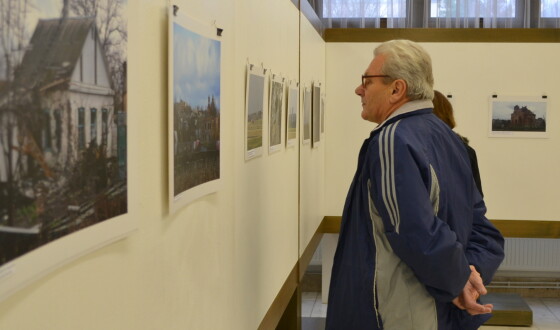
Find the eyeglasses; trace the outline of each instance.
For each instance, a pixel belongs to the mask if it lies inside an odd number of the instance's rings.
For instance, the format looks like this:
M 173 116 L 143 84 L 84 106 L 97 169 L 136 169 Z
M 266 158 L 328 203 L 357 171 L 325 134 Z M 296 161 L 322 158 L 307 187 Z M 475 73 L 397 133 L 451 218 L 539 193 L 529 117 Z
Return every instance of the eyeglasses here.
M 361 78 L 362 83 L 362 87 L 365 88 L 366 86 L 366 80 L 367 78 L 384 77 L 391 77 L 388 75 L 362 75 Z

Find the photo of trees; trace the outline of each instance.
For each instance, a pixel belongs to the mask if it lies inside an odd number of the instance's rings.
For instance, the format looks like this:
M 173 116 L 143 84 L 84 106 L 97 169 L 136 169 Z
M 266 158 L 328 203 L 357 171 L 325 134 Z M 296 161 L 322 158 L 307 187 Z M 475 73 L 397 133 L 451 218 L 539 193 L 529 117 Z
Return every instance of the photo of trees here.
M 0 266 L 56 239 L 127 212 L 127 132 L 126 72 L 127 46 L 126 0 L 0 0 Z
M 269 147 L 270 151 L 278 151 L 282 145 L 282 131 L 283 123 L 282 118 L 283 112 L 284 90 L 284 85 L 283 80 L 279 79 L 271 79 L 270 96 L 270 100 L 269 104 L 270 108 L 269 115 Z

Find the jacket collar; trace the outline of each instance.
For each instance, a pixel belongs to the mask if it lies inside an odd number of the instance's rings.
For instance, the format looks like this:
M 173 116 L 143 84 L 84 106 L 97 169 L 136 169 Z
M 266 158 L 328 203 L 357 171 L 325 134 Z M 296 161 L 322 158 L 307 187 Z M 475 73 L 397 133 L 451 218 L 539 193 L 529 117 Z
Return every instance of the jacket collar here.
M 401 116 L 418 110 L 425 109 L 430 108 L 428 109 L 433 109 L 433 104 L 431 100 L 415 100 L 408 102 L 403 105 L 390 114 L 388 118 L 376 127 L 372 132 L 372 133 L 387 125 L 389 123 L 395 121 L 394 118 L 399 117 L 403 117 Z

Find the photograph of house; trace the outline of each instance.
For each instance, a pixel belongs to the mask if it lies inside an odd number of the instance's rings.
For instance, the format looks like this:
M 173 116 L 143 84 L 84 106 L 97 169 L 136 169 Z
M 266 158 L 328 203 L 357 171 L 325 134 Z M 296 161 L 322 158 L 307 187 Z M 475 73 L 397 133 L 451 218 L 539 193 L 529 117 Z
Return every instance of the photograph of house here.
M 32 250 L 71 233 L 127 212 L 126 120 L 126 41 L 125 0 L 86 1 L 58 0 L 27 1 L 0 0 L 4 3 L 0 21 L 0 266 Z
M 494 101 L 492 105 L 492 131 L 497 132 L 505 131 L 518 132 L 546 132 L 546 101 L 514 100 L 509 101 Z

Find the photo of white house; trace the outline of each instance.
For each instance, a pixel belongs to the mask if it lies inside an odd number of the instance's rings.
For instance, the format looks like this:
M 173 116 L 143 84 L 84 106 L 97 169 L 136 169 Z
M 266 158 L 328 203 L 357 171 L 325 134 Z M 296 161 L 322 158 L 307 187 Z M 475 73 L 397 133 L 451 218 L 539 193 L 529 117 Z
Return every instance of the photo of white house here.
M 111 15 L 107 12 L 89 13 L 86 2 L 60 1 L 41 1 L 41 6 L 14 6 L 10 15 L 14 16 L 29 17 L 29 12 L 40 18 L 33 22 L 22 19 L 18 25 L 12 21 L 2 21 L 2 45 L 19 45 L 19 49 L 5 46 L 0 51 L 0 117 L 0 265 L 58 238 L 123 213 L 127 212 L 126 153 L 126 68 L 125 35 L 114 36 L 109 27 L 120 27 L 121 33 L 127 31 L 122 16 L 117 15 L 124 5 L 118 0 L 105 2 L 115 10 Z M 48 17 L 48 12 L 57 13 L 55 17 Z

